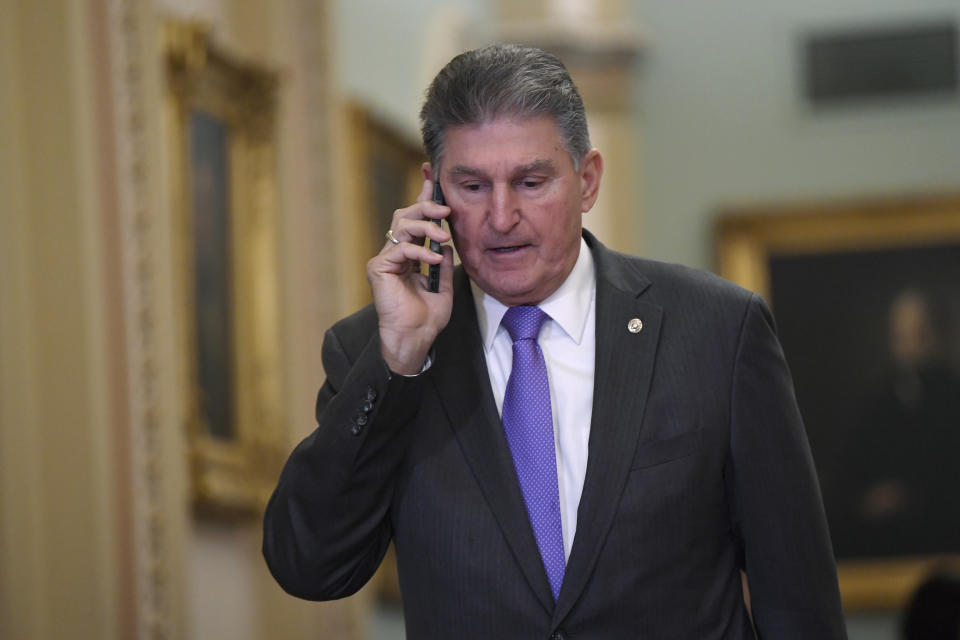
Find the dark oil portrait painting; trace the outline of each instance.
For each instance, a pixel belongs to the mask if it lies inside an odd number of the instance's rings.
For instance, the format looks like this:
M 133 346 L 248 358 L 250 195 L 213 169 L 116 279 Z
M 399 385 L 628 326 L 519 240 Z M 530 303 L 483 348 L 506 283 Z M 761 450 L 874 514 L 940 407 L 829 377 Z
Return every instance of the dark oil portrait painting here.
M 960 243 L 899 248 L 776 255 L 769 257 L 770 294 L 782 343 L 795 380 L 798 399 L 818 467 L 836 555 L 840 559 L 901 557 L 960 552 L 960 400 Z
M 212 436 L 229 440 L 234 434 L 233 399 L 233 376 L 230 215 L 228 128 L 222 120 L 201 111 L 193 111 L 189 120 L 190 158 L 192 188 L 193 288 L 194 331 L 198 413 Z

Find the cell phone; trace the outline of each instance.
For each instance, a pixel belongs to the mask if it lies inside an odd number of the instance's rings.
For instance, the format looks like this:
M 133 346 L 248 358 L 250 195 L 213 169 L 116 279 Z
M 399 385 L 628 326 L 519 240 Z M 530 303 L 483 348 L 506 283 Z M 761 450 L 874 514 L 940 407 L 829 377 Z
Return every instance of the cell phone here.
M 435 293 L 439 291 L 440 273 L 441 264 L 430 264 L 428 270 L 428 280 L 429 290 Z M 433 189 L 433 201 L 438 204 L 446 206 L 445 199 L 439 181 L 435 179 Z M 431 250 L 437 253 L 442 253 L 440 243 L 431 239 L 429 243 Z M 442 228 L 442 221 L 439 219 L 433 219 L 436 225 Z

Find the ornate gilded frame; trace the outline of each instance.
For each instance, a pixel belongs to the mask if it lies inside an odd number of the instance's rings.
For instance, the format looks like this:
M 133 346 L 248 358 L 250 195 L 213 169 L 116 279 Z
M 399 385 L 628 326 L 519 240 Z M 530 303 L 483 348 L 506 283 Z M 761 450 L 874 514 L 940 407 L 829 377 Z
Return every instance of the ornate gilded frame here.
M 277 74 L 258 65 L 237 60 L 215 47 L 205 26 L 181 21 L 164 24 L 163 41 L 167 83 L 166 115 L 172 146 L 169 186 L 175 213 L 175 245 L 179 307 L 178 313 L 188 406 L 186 411 L 193 500 L 198 510 L 224 515 L 255 514 L 261 510 L 272 490 L 285 453 L 280 320 L 279 233 L 276 166 Z M 192 181 L 195 177 L 191 167 L 189 117 L 197 111 L 210 115 L 226 127 L 227 202 L 230 250 L 228 256 L 232 370 L 233 423 L 229 437 L 214 437 L 200 407 L 196 359 L 197 339 L 194 322 L 194 274 Z
M 720 275 L 771 299 L 770 260 L 772 256 L 924 247 L 960 243 L 960 196 L 928 196 L 806 205 L 758 207 L 726 210 L 718 217 L 715 229 L 717 266 Z M 902 607 L 922 579 L 936 567 L 960 566 L 960 556 L 945 555 L 856 560 L 841 560 L 838 565 L 841 592 L 846 610 L 892 609 Z

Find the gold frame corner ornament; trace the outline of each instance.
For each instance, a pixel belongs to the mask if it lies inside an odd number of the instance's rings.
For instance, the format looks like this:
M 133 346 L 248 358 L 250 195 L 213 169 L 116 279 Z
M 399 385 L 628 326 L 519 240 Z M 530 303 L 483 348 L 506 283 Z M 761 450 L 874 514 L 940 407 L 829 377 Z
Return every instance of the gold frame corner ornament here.
M 232 58 L 213 44 L 208 27 L 198 22 L 167 21 L 163 26 L 164 59 L 167 83 L 165 116 L 171 143 L 170 194 L 174 212 L 177 279 L 181 355 L 184 362 L 186 409 L 193 504 L 197 511 L 224 517 L 252 516 L 261 512 L 275 483 L 287 448 L 282 397 L 282 348 L 280 308 L 279 222 L 276 133 L 278 74 L 262 66 Z M 229 437 L 214 436 L 201 408 L 201 390 L 196 361 L 198 335 L 194 325 L 196 255 L 194 248 L 190 117 L 194 112 L 206 113 L 221 123 L 226 134 L 226 191 L 229 247 L 227 257 L 230 340 L 230 376 L 233 390 L 231 411 L 233 418 Z
M 714 229 L 717 271 L 719 275 L 758 293 L 771 302 L 770 259 L 775 256 L 808 254 L 838 251 L 858 251 L 924 247 L 960 242 L 960 195 L 948 194 L 883 198 L 842 202 L 729 208 L 718 215 Z M 840 559 L 838 563 L 839 583 L 845 609 L 849 611 L 898 609 L 904 606 L 923 579 L 938 568 L 960 568 L 960 553 L 882 558 Z

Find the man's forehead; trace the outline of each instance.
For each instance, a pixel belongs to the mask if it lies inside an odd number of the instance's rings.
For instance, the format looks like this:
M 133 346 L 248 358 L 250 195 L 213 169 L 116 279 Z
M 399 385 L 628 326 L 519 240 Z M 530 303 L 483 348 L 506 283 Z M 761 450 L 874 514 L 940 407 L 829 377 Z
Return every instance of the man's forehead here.
M 504 116 L 468 124 L 448 125 L 444 132 L 444 146 L 442 157 L 443 171 L 451 175 L 478 174 L 493 170 L 515 173 L 527 171 L 559 171 L 564 163 L 561 158 L 569 157 L 554 116 L 542 114 L 528 117 Z

